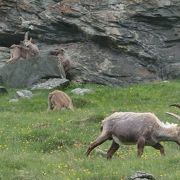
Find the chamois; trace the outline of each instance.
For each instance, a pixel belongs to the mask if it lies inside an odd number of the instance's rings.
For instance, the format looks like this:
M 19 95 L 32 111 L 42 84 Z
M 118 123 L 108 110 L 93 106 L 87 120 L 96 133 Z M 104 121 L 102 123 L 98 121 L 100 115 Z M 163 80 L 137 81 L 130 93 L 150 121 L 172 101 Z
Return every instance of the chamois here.
M 73 104 L 71 99 L 67 94 L 62 91 L 58 90 L 54 90 L 53 92 L 49 93 L 48 98 L 48 110 L 55 110 L 53 111 L 64 110 L 66 108 L 72 110 L 73 110 Z
M 148 112 L 146 113 L 124 112 L 116 112 L 111 115 L 103 120 L 101 127 L 102 131 L 100 136 L 93 142 L 89 146 L 86 152 L 87 157 L 93 149 L 103 143 L 107 140 L 112 140 L 112 144 L 107 153 L 107 159 L 111 159 L 113 155 L 118 149 L 121 143 L 126 144 L 137 144 L 137 156 L 141 158 L 145 146 L 151 146 L 156 149 L 160 151 L 161 155 L 165 155 L 164 148 L 160 143 L 162 141 L 171 141 L 176 142 L 180 146 L 180 127 L 176 124 L 163 123 L 152 113 Z
M 39 50 L 37 46 L 38 45 L 36 45 L 31 42 L 32 40 L 32 39 L 31 37 L 29 41 L 28 38 L 28 33 L 30 32 L 26 32 L 24 38 L 23 42 L 22 40 L 23 45 L 16 45 L 14 44 L 10 47 L 11 51 L 11 56 L 9 60 L 8 59 L 7 63 L 10 63 L 15 61 L 21 58 L 21 57 L 25 59 L 31 57 L 35 56 L 39 54 Z
M 72 63 L 69 56 L 67 54 L 63 48 L 60 49 L 56 49 L 52 51 L 51 50 L 51 54 L 57 56 L 58 60 L 63 66 L 64 70 L 67 76 L 69 70 L 71 69 Z
M 7 62 L 8 63 L 14 62 L 15 61 L 21 58 L 21 57 L 25 59 L 29 57 L 30 56 L 29 51 L 29 49 L 23 46 L 19 45 L 13 44 L 10 48 L 11 57 L 10 58 Z
M 175 117 L 176 118 L 180 120 L 180 116 L 174 113 L 170 112 L 165 112 L 168 114 Z M 180 108 L 180 104 L 172 104 L 169 106 L 174 106 L 178 108 Z

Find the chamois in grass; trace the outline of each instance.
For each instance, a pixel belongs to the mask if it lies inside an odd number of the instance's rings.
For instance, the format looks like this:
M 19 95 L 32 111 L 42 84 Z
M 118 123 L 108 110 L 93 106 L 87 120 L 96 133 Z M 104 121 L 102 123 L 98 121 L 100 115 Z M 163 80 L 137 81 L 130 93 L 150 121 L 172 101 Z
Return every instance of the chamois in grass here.
M 71 99 L 67 94 L 62 91 L 58 90 L 54 90 L 54 91 L 49 93 L 48 98 L 48 110 L 58 111 L 62 110 L 67 109 L 73 110 L 73 104 Z
M 86 152 L 87 157 L 94 148 L 105 142 L 107 140 L 112 140 L 112 144 L 107 153 L 107 159 L 111 159 L 113 155 L 119 148 L 121 143 L 129 145 L 130 144 L 137 144 L 137 156 L 141 158 L 145 146 L 151 146 L 156 149 L 160 151 L 161 155 L 165 155 L 164 148 L 160 142 L 163 141 L 171 141 L 176 142 L 180 146 L 180 127 L 176 124 L 165 123 L 161 121 L 152 113 L 145 113 L 125 112 L 116 112 L 111 115 L 103 120 L 101 127 L 102 131 L 100 136 L 93 142 L 89 146 Z

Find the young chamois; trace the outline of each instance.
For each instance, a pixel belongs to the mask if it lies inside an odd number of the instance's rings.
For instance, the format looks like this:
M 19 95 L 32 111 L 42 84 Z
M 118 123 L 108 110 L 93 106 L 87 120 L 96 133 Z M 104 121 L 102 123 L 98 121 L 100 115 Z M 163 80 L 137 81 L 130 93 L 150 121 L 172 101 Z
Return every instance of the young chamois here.
M 54 91 L 50 93 L 49 92 L 48 99 L 48 110 L 52 110 L 54 111 L 58 110 L 56 111 L 67 109 L 65 108 L 72 110 L 73 110 L 73 104 L 71 99 L 67 94 L 62 91 L 58 90 L 56 90 Z
M 101 134 L 95 141 L 91 143 L 86 152 L 87 157 L 93 149 L 103 143 L 107 140 L 112 140 L 112 144 L 107 153 L 107 159 L 111 159 L 113 155 L 119 148 L 121 143 L 126 144 L 137 144 L 137 153 L 138 157 L 141 157 L 145 146 L 151 146 L 156 149 L 160 151 L 161 155 L 165 155 L 164 148 L 160 143 L 162 141 L 171 141 L 176 142 L 180 146 L 180 127 L 176 124 L 163 123 L 152 113 L 145 113 L 125 112 L 116 112 L 111 115 L 103 120 L 101 128 L 102 130 Z
M 31 42 L 32 40 L 32 39 L 31 37 L 29 41 L 28 38 L 28 32 L 26 32 L 25 35 L 23 42 L 23 45 L 18 45 L 14 44 L 9 48 L 11 49 L 10 52 L 11 55 L 9 61 L 8 59 L 7 63 L 11 63 L 14 62 L 22 57 L 22 58 L 27 59 L 27 58 L 35 56 L 39 54 L 39 50 L 37 46 L 38 45 L 36 45 Z

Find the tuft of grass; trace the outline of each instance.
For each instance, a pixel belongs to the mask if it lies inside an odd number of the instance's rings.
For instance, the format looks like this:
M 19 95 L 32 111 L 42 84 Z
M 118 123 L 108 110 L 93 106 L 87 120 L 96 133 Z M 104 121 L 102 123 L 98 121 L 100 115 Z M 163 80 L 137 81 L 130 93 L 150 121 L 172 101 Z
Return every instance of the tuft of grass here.
M 163 143 L 166 153 L 166 157 L 161 157 L 158 151 L 150 147 L 146 147 L 143 157 L 139 160 L 136 156 L 136 146 L 122 146 L 116 153 L 111 161 L 109 161 L 95 150 L 92 153 L 88 158 L 84 155 L 88 146 L 100 133 L 100 125 L 102 120 L 113 112 L 118 111 L 153 112 L 163 121 L 178 122 L 173 118 L 164 113 L 168 111 L 179 113 L 179 109 L 173 107 L 169 107 L 170 104 L 180 102 L 180 81 L 172 81 L 170 82 L 156 82 L 144 84 L 133 85 L 126 87 L 110 87 L 101 85 L 89 84 L 72 84 L 67 88 L 62 89 L 72 98 L 75 108 L 74 112 L 67 110 L 60 112 L 47 112 L 47 102 L 48 90 L 37 90 L 33 91 L 33 99 L 21 99 L 17 102 L 10 102 L 8 101 L 16 96 L 16 89 L 8 89 L 8 95 L 0 96 L 0 150 L 0 179 L 4 179 L 11 180 L 11 179 L 46 180 L 53 179 L 72 180 L 102 180 L 122 180 L 130 176 L 136 171 L 142 170 L 150 173 L 160 180 L 178 180 L 180 176 L 179 162 L 180 156 L 179 147 L 174 143 L 167 142 Z M 91 89 L 92 93 L 83 95 L 83 96 L 72 94 L 71 90 L 78 87 Z M 97 148 L 107 153 L 112 141 L 108 141 Z

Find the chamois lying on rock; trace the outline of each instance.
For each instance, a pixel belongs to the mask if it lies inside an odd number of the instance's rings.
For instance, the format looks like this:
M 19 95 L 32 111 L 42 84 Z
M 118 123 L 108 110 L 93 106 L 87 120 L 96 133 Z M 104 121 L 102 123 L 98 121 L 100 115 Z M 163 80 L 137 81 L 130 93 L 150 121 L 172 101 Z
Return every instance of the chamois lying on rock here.
M 57 111 L 67 109 L 65 108 L 72 110 L 73 110 L 73 104 L 71 99 L 67 94 L 62 91 L 58 90 L 56 90 L 54 91 L 50 93 L 49 92 L 48 99 L 48 110 L 52 110 L 56 111 L 57 109 Z
M 160 151 L 161 155 L 164 155 L 164 147 L 159 143 L 162 141 L 171 141 L 176 142 L 180 146 L 180 127 L 176 124 L 163 123 L 152 113 L 145 113 L 125 112 L 116 112 L 111 115 L 103 120 L 101 127 L 102 131 L 100 136 L 93 142 L 90 145 L 87 150 L 86 155 L 88 156 L 93 149 L 103 143 L 107 140 L 112 140 L 112 144 L 107 153 L 107 159 L 111 159 L 113 155 L 118 149 L 121 143 L 126 144 L 137 144 L 137 153 L 138 157 L 141 157 L 145 146 L 151 146 L 156 149 Z
M 39 50 L 37 46 L 37 45 L 32 43 L 32 39 L 31 37 L 29 41 L 28 38 L 28 33 L 30 32 L 26 32 L 25 35 L 24 39 L 22 43 L 23 43 L 22 45 L 18 45 L 14 44 L 10 47 L 11 56 L 9 60 L 8 59 L 7 63 L 12 63 L 21 58 L 21 57 L 25 59 L 27 59 L 27 58 L 35 56 L 39 54 Z
M 11 63 L 14 62 L 22 57 L 23 58 L 25 59 L 29 57 L 30 56 L 29 49 L 20 45 L 17 45 L 13 44 L 10 48 L 11 57 L 10 58 L 7 62 L 7 63 Z

